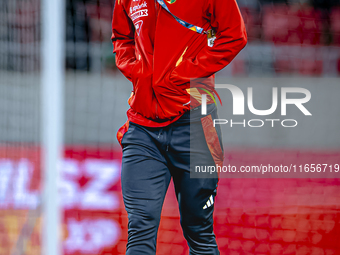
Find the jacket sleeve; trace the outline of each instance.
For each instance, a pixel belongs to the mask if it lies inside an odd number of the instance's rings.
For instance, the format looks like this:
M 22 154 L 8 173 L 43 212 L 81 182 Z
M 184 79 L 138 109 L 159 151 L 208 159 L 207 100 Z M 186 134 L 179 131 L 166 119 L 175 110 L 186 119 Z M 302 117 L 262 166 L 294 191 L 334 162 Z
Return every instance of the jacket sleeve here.
M 116 53 L 116 64 L 119 70 L 131 81 L 131 72 L 136 60 L 135 51 L 135 46 L 134 35 L 135 29 L 133 24 L 126 12 L 123 5 L 122 0 L 116 0 L 116 1 L 113 13 L 112 26 L 112 37 L 111 37 L 114 49 L 112 53 Z
M 244 22 L 237 5 L 236 0 L 209 0 L 208 3 L 207 10 L 211 25 L 216 32 L 216 38 L 213 47 L 210 47 L 206 44 L 204 48 L 195 56 L 190 58 L 185 59 L 171 72 L 169 79 L 172 84 L 179 85 L 190 82 L 190 78 L 199 78 L 208 77 L 220 70 L 230 63 L 233 59 L 245 46 L 247 42 L 247 37 Z

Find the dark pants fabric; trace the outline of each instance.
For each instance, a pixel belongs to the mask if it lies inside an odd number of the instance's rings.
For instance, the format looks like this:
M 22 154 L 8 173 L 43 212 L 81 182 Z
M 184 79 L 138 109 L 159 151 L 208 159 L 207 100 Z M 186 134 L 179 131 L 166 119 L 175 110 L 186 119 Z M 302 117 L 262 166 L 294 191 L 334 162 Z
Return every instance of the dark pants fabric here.
M 209 207 L 205 206 L 208 200 L 214 200 L 218 181 L 217 175 L 213 178 L 190 178 L 190 173 L 194 168 L 190 169 L 190 159 L 193 165 L 210 166 L 215 164 L 205 140 L 200 117 L 201 119 L 200 109 L 183 114 L 179 120 L 168 126 L 161 128 L 150 128 L 131 123 L 128 130 L 124 135 L 122 142 L 123 149 L 122 170 L 121 182 L 124 202 L 128 217 L 128 239 L 126 255 L 156 254 L 156 240 L 163 202 L 172 176 L 178 202 L 183 232 L 190 249 L 190 254 L 207 254 L 212 255 L 219 254 L 213 230 L 213 216 L 214 204 L 210 202 Z M 208 105 L 208 112 L 214 120 L 217 116 L 215 106 Z M 220 139 L 221 135 L 220 130 L 216 130 Z M 190 146 L 194 149 L 190 151 Z

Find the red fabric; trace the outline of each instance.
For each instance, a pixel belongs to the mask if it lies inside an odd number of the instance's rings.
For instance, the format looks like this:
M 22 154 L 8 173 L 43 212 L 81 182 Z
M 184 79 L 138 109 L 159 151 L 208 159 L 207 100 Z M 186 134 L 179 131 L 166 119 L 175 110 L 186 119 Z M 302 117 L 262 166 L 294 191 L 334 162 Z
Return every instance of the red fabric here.
M 223 165 L 224 157 L 220 142 L 219 141 L 218 135 L 213 125 L 213 121 L 211 115 L 210 115 L 203 117 L 201 120 L 205 138 L 209 149 L 214 160 L 215 164 L 221 167 Z
M 122 139 L 124 135 L 127 131 L 129 127 L 129 121 L 125 122 L 124 124 L 121 128 L 120 127 L 117 133 L 117 139 L 120 145 L 122 146 L 121 141 L 122 143 Z
M 114 9 L 112 25 L 112 38 L 117 66 L 121 71 L 133 84 L 133 95 L 129 103 L 131 108 L 127 112 L 130 121 L 144 126 L 157 127 L 165 126 L 176 120 L 186 111 L 190 109 L 190 97 L 186 90 L 190 85 L 190 79 L 197 78 L 209 77 L 230 63 L 247 42 L 247 38 L 244 23 L 235 0 L 200 0 L 190 1 L 178 0 L 171 4 L 166 3 L 171 12 L 178 17 L 192 24 L 202 27 L 207 30 L 212 26 L 216 31 L 217 38 L 213 47 L 207 46 L 207 35 L 199 34 L 186 28 L 180 24 L 165 10 L 158 5 L 155 0 L 117 0 Z M 182 57 L 182 61 L 178 60 Z

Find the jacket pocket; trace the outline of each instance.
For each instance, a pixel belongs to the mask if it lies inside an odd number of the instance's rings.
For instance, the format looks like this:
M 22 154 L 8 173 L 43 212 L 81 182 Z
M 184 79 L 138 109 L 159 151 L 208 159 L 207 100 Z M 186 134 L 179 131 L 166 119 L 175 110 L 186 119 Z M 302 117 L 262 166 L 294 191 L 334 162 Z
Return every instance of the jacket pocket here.
M 170 71 L 169 81 L 176 86 L 180 86 L 188 88 L 190 87 L 190 79 L 202 78 L 204 77 L 198 77 L 194 75 L 190 75 L 196 73 L 196 65 L 199 63 L 196 63 L 196 58 L 202 49 L 203 50 L 206 44 L 206 37 L 200 34 L 196 36 L 198 37 L 193 37 L 193 39 L 189 41 L 187 45 L 188 45 L 177 60 L 175 67 Z M 183 71 L 183 64 L 185 68 Z

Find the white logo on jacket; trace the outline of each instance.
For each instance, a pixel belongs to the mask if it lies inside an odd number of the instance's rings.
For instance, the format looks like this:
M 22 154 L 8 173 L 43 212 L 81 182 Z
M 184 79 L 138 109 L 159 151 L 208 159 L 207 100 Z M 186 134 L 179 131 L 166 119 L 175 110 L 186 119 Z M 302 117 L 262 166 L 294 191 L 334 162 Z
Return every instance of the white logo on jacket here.
M 143 22 L 141 19 L 139 22 L 138 20 L 135 24 L 134 22 L 135 28 L 135 30 L 138 36 L 139 36 Z
M 148 16 L 148 9 L 143 9 L 141 10 L 140 10 L 136 12 L 131 15 L 131 19 L 132 21 L 136 20 L 136 19 L 144 16 Z
M 142 4 L 133 6 L 134 7 L 130 7 L 130 14 L 131 14 L 136 11 L 142 8 L 146 8 L 147 6 L 147 2 L 143 2 Z M 140 0 L 135 0 L 138 1 Z

